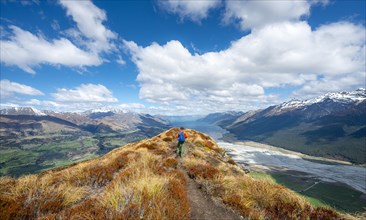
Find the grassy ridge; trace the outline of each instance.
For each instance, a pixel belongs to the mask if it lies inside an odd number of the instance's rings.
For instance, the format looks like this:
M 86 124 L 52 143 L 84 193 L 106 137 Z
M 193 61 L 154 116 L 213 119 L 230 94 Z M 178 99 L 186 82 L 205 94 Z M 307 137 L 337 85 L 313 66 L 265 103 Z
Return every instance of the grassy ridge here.
M 312 205 L 304 197 L 300 196 L 284 187 L 275 183 L 275 179 L 264 175 L 257 174 L 256 178 L 247 175 L 228 157 L 224 153 L 210 138 L 202 134 L 199 134 L 204 141 L 194 140 L 191 142 L 196 146 L 202 146 L 191 151 L 188 156 L 184 158 L 183 164 L 190 177 L 195 179 L 202 184 L 211 195 L 219 199 L 225 204 L 229 206 L 245 217 L 252 219 L 352 219 L 352 216 L 342 215 L 338 213 L 334 210 L 326 207 L 316 207 Z
M 0 219 L 141 219 L 187 219 L 189 208 L 187 197 L 185 175 L 175 167 L 177 163 L 175 159 L 168 156 L 172 147 L 163 141 L 158 145 L 149 140 L 117 149 L 100 158 L 77 164 L 68 168 L 51 170 L 41 174 L 24 176 L 18 179 L 7 177 L 0 178 Z
M 0 177 L 0 219 L 189 219 L 190 205 L 188 201 L 187 175 L 203 186 L 209 195 L 214 197 L 233 209 L 245 218 L 256 219 L 352 219 L 352 217 L 343 215 L 331 209 L 313 206 L 303 198 L 284 187 L 265 180 L 257 180 L 246 174 L 209 137 L 195 131 L 187 130 L 189 137 L 186 144 L 187 154 L 183 160 L 175 159 L 173 150 L 176 146 L 175 135 L 178 130 L 172 129 L 153 138 L 136 143 L 130 144 L 114 150 L 100 158 L 84 162 L 68 167 L 51 170 L 37 175 L 29 175 L 16 179 L 9 177 Z

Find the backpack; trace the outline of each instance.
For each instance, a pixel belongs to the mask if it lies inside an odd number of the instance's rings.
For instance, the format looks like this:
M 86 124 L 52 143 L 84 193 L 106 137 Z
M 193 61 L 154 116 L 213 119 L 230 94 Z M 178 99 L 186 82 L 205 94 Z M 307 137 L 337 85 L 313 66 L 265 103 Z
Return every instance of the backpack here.
M 178 141 L 180 142 L 184 142 L 185 141 L 184 132 L 179 132 L 178 137 Z

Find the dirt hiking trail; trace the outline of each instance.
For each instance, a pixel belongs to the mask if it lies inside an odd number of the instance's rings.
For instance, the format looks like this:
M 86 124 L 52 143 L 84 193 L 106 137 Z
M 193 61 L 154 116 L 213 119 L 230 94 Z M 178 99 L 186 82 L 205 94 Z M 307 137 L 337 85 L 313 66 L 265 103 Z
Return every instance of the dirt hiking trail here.
M 190 204 L 191 208 L 190 213 L 190 219 L 195 220 L 243 220 L 244 218 L 227 207 L 221 202 L 218 200 L 216 200 L 206 192 L 202 186 L 193 179 L 188 176 L 187 172 L 182 166 L 184 156 L 188 155 L 189 152 L 192 147 L 187 141 L 184 145 L 184 155 L 182 159 L 175 153 L 177 159 L 179 164 L 178 167 L 186 176 L 187 180 L 187 189 L 188 197 Z
M 203 219 L 208 220 L 242 220 L 243 218 L 229 209 L 224 206 L 224 205 L 219 203 L 218 201 L 214 201 L 209 195 L 205 193 L 195 181 L 189 178 L 188 179 L 188 196 L 190 203 L 191 207 L 190 214 L 190 219 L 195 220 L 199 220 Z

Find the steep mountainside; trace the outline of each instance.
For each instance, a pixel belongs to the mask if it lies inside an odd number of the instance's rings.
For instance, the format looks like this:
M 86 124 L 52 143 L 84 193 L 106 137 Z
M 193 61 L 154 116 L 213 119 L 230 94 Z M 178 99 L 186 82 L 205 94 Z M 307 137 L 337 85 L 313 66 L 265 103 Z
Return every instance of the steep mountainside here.
M 254 179 L 241 170 L 210 137 L 192 130 L 187 130 L 188 138 L 185 147 L 185 155 L 183 159 L 176 157 L 174 151 L 176 144 L 175 135 L 178 129 L 171 129 L 153 138 L 124 146 L 114 150 L 100 158 L 84 162 L 67 167 L 52 170 L 36 175 L 24 176 L 18 179 L 0 177 L 0 219 L 219 219 L 226 218 L 237 219 L 353 219 L 348 215 L 344 215 L 327 208 L 314 207 L 302 197 L 282 186 L 263 180 Z
M 359 89 L 352 92 L 329 93 L 316 98 L 303 101 L 293 100 L 261 110 L 248 112 L 233 120 L 219 124 L 227 129 L 239 139 L 244 140 L 252 140 L 262 142 L 312 155 L 321 156 L 340 159 L 362 164 L 366 162 L 366 98 L 365 89 Z
M 201 119 L 197 120 L 197 121 L 201 122 L 205 122 L 213 124 L 217 124 L 224 125 L 226 121 L 232 121 L 234 120 L 243 114 L 243 112 L 227 111 L 229 112 L 216 113 L 212 113 Z
M 103 109 L 77 113 L 45 111 L 40 111 L 34 108 L 26 107 L 4 109 L 0 110 L 0 156 L 0 175 L 12 175 L 17 176 L 26 173 L 33 173 L 54 167 L 75 162 L 83 159 L 92 158 L 106 153 L 115 148 L 127 143 L 151 137 L 168 128 L 164 120 L 147 114 L 140 114 L 118 110 L 108 109 Z

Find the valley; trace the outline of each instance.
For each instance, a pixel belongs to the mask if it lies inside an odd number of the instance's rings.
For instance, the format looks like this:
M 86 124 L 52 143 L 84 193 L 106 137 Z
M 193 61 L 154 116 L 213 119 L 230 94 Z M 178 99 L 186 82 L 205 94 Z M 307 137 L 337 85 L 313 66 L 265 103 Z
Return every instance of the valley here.
M 313 101 L 293 101 L 253 112 L 228 112 L 211 114 L 205 117 L 191 116 L 180 117 L 154 116 L 110 109 L 95 110 L 79 113 L 58 113 L 50 111 L 41 111 L 31 108 L 6 109 L 0 112 L 0 175 L 17 177 L 27 174 L 39 173 L 53 168 L 64 167 L 83 161 L 93 159 L 106 154 L 112 150 L 128 143 L 140 141 L 157 135 L 170 127 L 184 127 L 208 134 L 217 141 L 220 147 L 224 148 L 236 163 L 248 170 L 253 178 L 266 179 L 289 188 L 305 198 L 315 206 L 331 207 L 343 212 L 365 212 L 366 192 L 365 184 L 366 174 L 366 167 L 359 165 L 364 163 L 365 148 L 365 125 L 363 108 L 365 104 L 364 94 L 356 91 L 357 101 L 345 103 L 343 100 L 324 98 Z
M 313 205 L 326 206 L 330 206 L 341 211 L 350 212 L 365 212 L 366 192 L 365 184 L 366 172 L 366 167 L 347 165 L 345 162 L 313 157 L 310 162 L 309 156 L 253 142 L 237 143 L 218 142 L 238 164 L 242 164 L 251 170 L 251 175 L 256 174 L 270 179 L 279 184 L 286 186 L 301 195 L 306 197 Z
M 328 207 L 332 207 L 340 211 L 352 213 L 357 212 L 365 212 L 366 194 L 365 182 L 366 178 L 366 167 L 354 165 L 345 161 L 311 156 L 277 147 L 252 141 L 241 141 L 227 140 L 227 136 L 233 136 L 228 131 L 216 125 L 207 123 L 200 121 L 190 121 L 173 123 L 177 127 L 182 126 L 193 129 L 208 134 L 217 141 L 219 146 L 226 150 L 227 154 L 231 156 L 235 162 L 249 170 L 251 175 L 255 178 L 268 180 L 284 186 L 294 191 L 305 198 L 315 206 Z
M 68 165 L 82 161 L 96 158 L 107 153 L 112 150 L 125 144 L 142 140 L 158 134 L 167 128 L 165 122 L 158 118 L 148 115 L 140 115 L 136 113 L 108 110 L 97 110 L 79 113 L 58 113 L 50 111 L 40 111 L 36 109 L 28 107 L 23 108 L 3 109 L 0 113 L 0 176 L 12 176 L 17 177 L 26 174 L 38 173 L 50 169 Z
M 253 141 L 271 145 L 313 156 L 339 160 L 361 165 L 366 163 L 366 90 L 361 88 L 350 92 L 339 92 L 329 93 L 307 100 L 292 100 L 276 105 L 270 106 L 264 109 L 260 109 L 240 114 L 236 112 L 211 113 L 200 121 L 217 125 L 231 132 L 225 135 L 225 140 Z
M 0 0 L 0 220 L 241 220 L 366 220 L 366 0 L 136 0 Z
M 0 145 L 0 175 L 19 176 L 26 174 L 37 173 L 53 168 L 63 166 L 98 157 L 107 153 L 113 149 L 124 145 L 128 143 L 135 142 L 149 137 L 149 135 L 139 131 L 134 132 L 118 133 L 89 134 L 91 135 L 80 134 L 48 135 L 11 139 L 2 139 Z

